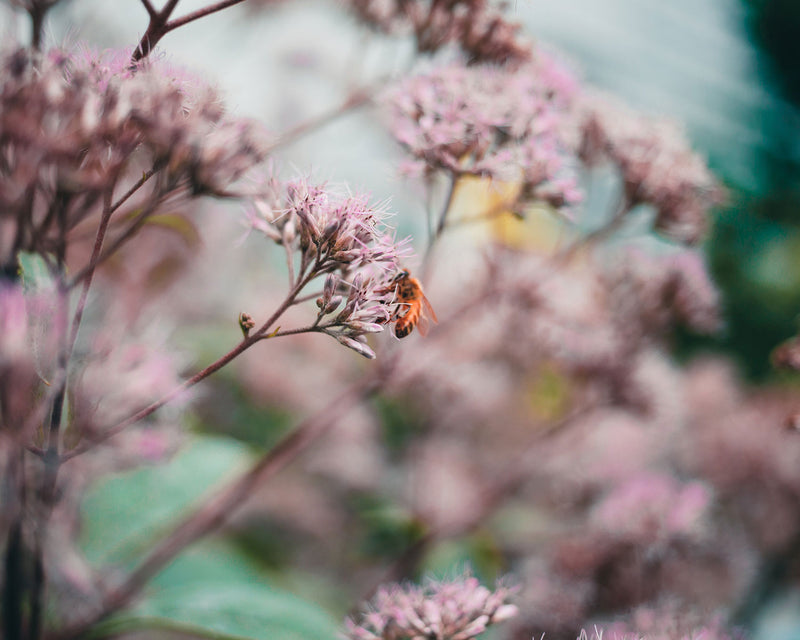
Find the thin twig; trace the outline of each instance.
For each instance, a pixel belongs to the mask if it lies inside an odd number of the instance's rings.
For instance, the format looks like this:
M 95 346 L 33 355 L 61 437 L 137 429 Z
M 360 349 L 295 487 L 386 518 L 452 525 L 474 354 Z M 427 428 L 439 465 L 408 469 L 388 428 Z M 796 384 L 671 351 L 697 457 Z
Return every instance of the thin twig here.
M 132 60 L 135 63 L 147 58 L 153 49 L 163 37 L 172 31 L 198 19 L 208 16 L 240 3 L 245 0 L 224 0 L 195 11 L 173 20 L 169 20 L 179 0 L 170 0 L 161 11 L 156 11 L 148 0 L 141 0 L 150 17 L 150 21 L 147 29 L 133 53 Z
M 194 21 L 238 4 L 245 0 L 224 0 L 190 13 L 180 18 L 170 21 L 166 26 L 165 34 L 171 31 Z
M 422 275 L 424 280 L 426 280 L 430 267 L 434 248 L 444 231 L 447 223 L 447 218 L 451 208 L 458 180 L 458 176 L 450 173 L 448 189 L 438 219 L 437 224 L 434 230 L 429 230 L 429 234 L 428 245 L 425 252 L 422 263 Z
M 157 14 L 157 12 L 149 0 L 140 0 L 145 9 L 151 18 L 154 18 Z
M 108 227 L 113 211 L 111 201 L 112 189 L 108 189 L 104 198 L 104 207 L 98 227 L 92 253 L 87 268 L 87 272 L 83 280 L 83 287 L 73 316 L 68 345 L 68 359 L 71 355 L 76 341 L 92 282 L 100 256 Z
M 227 353 L 170 391 L 163 397 L 113 426 L 98 433 L 91 438 L 83 441 L 61 456 L 61 461 L 66 461 L 78 456 L 111 438 L 130 426 L 146 418 L 162 407 L 171 402 L 191 388 L 225 366 L 267 335 L 270 329 L 280 317 L 293 303 L 294 299 L 315 275 L 313 269 L 306 277 L 302 278 L 289 293 L 286 298 L 267 321 L 256 331 L 252 333 Z
M 374 87 L 354 90 L 341 104 L 320 115 L 301 123 L 279 136 L 277 140 L 267 147 L 267 151 L 271 152 L 292 143 L 306 135 L 326 125 L 349 112 L 370 102 L 376 93 L 382 89 L 385 83 L 379 82 Z

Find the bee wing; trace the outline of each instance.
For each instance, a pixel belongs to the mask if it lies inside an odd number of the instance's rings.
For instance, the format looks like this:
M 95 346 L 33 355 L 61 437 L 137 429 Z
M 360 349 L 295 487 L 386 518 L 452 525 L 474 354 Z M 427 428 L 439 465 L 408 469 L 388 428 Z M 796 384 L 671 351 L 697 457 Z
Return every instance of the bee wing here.
M 429 319 L 425 313 L 421 313 L 419 317 L 417 322 L 416 327 L 418 331 L 421 336 L 426 336 L 430 325 Z
M 424 294 L 421 294 L 422 308 L 422 317 L 429 317 L 434 323 L 438 323 L 438 319 L 430 303 Z

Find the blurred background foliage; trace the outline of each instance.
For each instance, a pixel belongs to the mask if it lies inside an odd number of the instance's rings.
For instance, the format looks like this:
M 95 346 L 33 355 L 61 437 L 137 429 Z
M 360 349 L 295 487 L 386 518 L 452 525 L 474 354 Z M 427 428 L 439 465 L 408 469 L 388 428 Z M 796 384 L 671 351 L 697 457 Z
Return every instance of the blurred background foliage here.
M 589 80 L 618 94 L 645 111 L 670 115 L 685 123 L 695 146 L 708 156 L 710 165 L 729 188 L 728 205 L 715 212 L 714 232 L 705 245 L 713 273 L 724 294 L 727 328 L 719 337 L 699 340 L 685 336 L 682 342 L 685 347 L 721 349 L 736 358 L 744 374 L 759 382 L 772 375 L 769 359 L 770 350 L 797 331 L 797 315 L 800 308 L 800 215 L 800 126 L 800 66 L 800 4 L 791 0 L 716 0 L 700 3 L 683 0 L 667 3 L 650 1 L 612 0 L 599 3 L 575 0 L 557 6 L 531 2 L 531 29 L 578 59 Z

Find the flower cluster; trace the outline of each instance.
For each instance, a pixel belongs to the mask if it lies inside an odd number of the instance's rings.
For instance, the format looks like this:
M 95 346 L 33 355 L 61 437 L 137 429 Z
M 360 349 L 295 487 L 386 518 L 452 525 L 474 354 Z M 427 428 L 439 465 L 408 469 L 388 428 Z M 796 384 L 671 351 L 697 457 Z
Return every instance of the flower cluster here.
M 542 199 L 559 206 L 576 202 L 579 198 L 573 169 L 568 158 L 566 132 L 568 106 L 573 99 L 574 85 L 568 81 L 569 75 L 556 60 L 540 53 L 533 62 L 514 70 L 486 66 L 466 67 L 454 65 L 444 67 L 407 79 L 386 96 L 391 116 L 389 126 L 394 136 L 415 158 L 414 170 L 418 172 L 443 171 L 455 176 L 474 175 L 521 184 L 520 200 Z
M 712 334 L 720 329 L 722 325 L 719 294 L 711 280 L 706 266 L 701 255 L 691 250 L 683 250 L 657 255 L 636 249 L 622 251 L 618 259 L 613 263 L 606 276 L 606 285 L 617 312 L 619 329 L 630 337 L 647 335 L 657 337 L 675 326 L 680 325 L 700 334 Z
M 527 61 L 531 55 L 530 45 L 519 36 L 519 25 L 508 22 L 501 12 L 491 6 L 488 0 L 452 0 L 444 3 L 430 0 L 351 0 L 350 4 L 359 18 L 374 28 L 385 33 L 405 32 L 410 30 L 415 35 L 417 50 L 421 53 L 432 53 L 451 43 L 457 45 L 465 54 L 471 63 L 484 62 L 518 64 Z
M 723 203 L 723 192 L 702 157 L 692 151 L 682 129 L 671 121 L 646 117 L 610 99 L 595 93 L 586 93 L 579 109 L 579 127 L 581 132 L 580 153 L 582 160 L 591 165 L 603 161 L 611 161 L 621 172 L 626 198 L 630 206 L 645 203 L 652 205 L 656 210 L 655 229 L 680 242 L 694 244 L 702 240 L 707 229 L 707 213 L 713 206 Z
M 85 218 L 97 210 L 103 197 L 111 200 L 115 187 L 127 178 L 133 182 L 149 170 L 155 176 L 152 197 L 155 202 L 175 193 L 223 193 L 244 171 L 264 157 L 263 147 L 251 124 L 225 118 L 216 93 L 208 87 L 189 81 L 187 75 L 160 59 L 131 65 L 129 53 L 51 50 L 45 54 L 19 49 L 0 53 L 0 151 L 5 159 L 0 169 L 0 224 L 3 228 L 0 263 L 7 265 L 17 251 L 54 251 L 65 245 L 69 233 Z
M 645 473 L 632 477 L 612 490 L 593 510 L 590 516 L 590 525 L 603 531 L 617 539 L 627 540 L 643 546 L 680 537 L 690 539 L 702 532 L 702 521 L 710 503 L 710 495 L 707 487 L 697 482 L 688 483 L 682 486 L 672 477 L 664 474 Z
M 508 602 L 513 590 L 500 586 L 493 591 L 481 585 L 476 577 L 466 576 L 449 582 L 428 581 L 424 586 L 409 585 L 405 586 L 395 585 L 381 588 L 365 612 L 356 619 L 347 619 L 346 624 L 347 636 L 352 640 L 467 640 L 481 634 L 491 625 L 509 619 L 517 614 L 517 607 Z
M 592 636 L 582 634 L 578 640 L 601 640 L 605 638 L 615 640 L 638 640 L 642 638 L 649 640 L 742 640 L 746 637 L 742 631 L 728 628 L 718 616 L 712 616 L 710 620 L 699 620 L 698 616 L 675 605 L 663 605 L 659 607 L 638 607 L 624 619 L 613 623 L 595 627 Z
M 391 319 L 390 310 L 394 295 L 393 278 L 400 269 L 399 260 L 407 254 L 406 242 L 396 242 L 393 230 L 385 225 L 386 212 L 370 205 L 366 196 L 354 195 L 338 197 L 324 186 L 312 185 L 305 180 L 283 183 L 271 175 L 248 213 L 251 226 L 285 248 L 295 295 L 317 277 L 326 276 L 321 295 L 316 298 L 317 316 L 311 330 L 327 333 L 364 356 L 372 358 L 374 354 L 366 341 L 367 334 L 380 332 Z

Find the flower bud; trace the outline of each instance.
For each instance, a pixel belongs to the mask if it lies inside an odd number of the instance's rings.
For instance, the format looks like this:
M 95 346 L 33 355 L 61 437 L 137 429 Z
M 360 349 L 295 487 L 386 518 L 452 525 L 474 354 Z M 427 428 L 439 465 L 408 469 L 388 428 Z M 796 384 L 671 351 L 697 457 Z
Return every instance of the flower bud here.
M 239 325 L 244 337 L 247 338 L 251 329 L 255 328 L 255 323 L 253 319 L 249 314 L 245 312 L 241 312 L 239 315 Z
M 338 277 L 334 274 L 328 274 L 326 278 L 323 290 L 323 297 L 326 302 L 330 300 L 335 292 L 338 281 Z
M 349 329 L 358 333 L 358 334 L 369 333 L 375 333 L 383 331 L 384 327 L 380 324 L 355 320 L 352 320 L 346 324 Z
M 339 307 L 343 300 L 342 296 L 333 296 L 325 308 L 324 313 L 331 313 Z
M 344 335 L 338 335 L 337 340 L 343 345 L 355 351 L 361 355 L 369 359 L 375 359 L 376 355 L 372 349 L 364 342 L 358 340 Z

